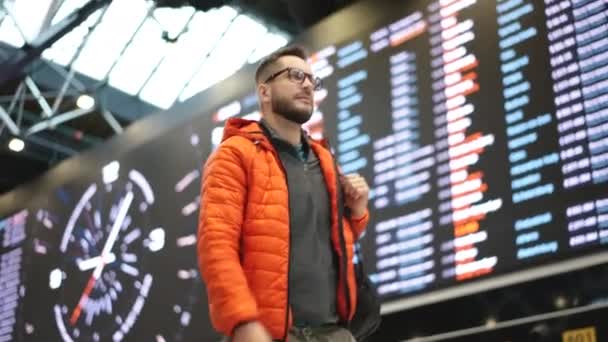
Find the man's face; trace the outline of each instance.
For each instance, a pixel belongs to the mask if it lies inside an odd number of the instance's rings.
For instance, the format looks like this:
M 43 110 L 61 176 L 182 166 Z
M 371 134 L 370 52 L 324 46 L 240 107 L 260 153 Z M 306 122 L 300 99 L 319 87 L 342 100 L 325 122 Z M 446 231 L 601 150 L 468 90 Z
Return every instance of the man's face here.
M 289 72 L 285 71 L 267 84 L 271 89 L 271 93 L 270 100 L 272 111 L 290 121 L 300 124 L 306 123 L 310 118 L 314 109 L 313 90 L 314 86 L 307 77 L 302 84 L 290 77 Z M 306 61 L 294 56 L 283 56 L 277 62 L 276 72 L 289 68 L 299 69 L 309 74 L 312 74 L 311 68 Z

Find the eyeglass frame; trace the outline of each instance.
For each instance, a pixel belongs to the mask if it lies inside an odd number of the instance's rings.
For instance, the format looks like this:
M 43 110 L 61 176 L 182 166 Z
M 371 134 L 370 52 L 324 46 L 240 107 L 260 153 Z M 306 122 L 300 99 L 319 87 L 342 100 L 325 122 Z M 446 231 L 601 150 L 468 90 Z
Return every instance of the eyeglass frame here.
M 301 84 L 303 84 L 306 79 L 309 79 L 312 85 L 314 90 L 320 90 L 322 87 L 322 82 L 321 78 L 313 76 L 313 75 L 306 72 L 298 68 L 287 67 L 276 72 L 267 78 L 263 83 L 267 83 L 273 80 L 283 73 L 287 71 L 289 80 Z M 300 81 L 294 80 L 290 75 L 291 69 L 303 73 L 305 77 Z

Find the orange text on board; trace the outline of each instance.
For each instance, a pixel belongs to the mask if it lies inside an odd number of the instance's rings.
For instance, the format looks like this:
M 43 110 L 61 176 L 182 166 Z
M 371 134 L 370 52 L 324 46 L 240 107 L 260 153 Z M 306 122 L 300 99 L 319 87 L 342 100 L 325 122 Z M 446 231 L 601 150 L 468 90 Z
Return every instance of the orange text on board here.
M 596 331 L 595 327 L 586 327 L 586 328 L 564 331 L 562 337 L 563 342 L 597 342 Z

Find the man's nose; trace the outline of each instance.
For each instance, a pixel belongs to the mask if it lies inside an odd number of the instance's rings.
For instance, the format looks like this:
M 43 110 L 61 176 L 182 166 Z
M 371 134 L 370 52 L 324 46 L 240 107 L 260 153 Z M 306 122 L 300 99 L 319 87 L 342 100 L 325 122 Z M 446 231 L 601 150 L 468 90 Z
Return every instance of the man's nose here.
M 314 85 L 313 82 L 309 79 L 311 78 L 306 77 L 304 80 L 303 84 L 302 82 L 302 87 L 309 91 L 310 92 L 312 92 L 313 87 L 314 89 Z

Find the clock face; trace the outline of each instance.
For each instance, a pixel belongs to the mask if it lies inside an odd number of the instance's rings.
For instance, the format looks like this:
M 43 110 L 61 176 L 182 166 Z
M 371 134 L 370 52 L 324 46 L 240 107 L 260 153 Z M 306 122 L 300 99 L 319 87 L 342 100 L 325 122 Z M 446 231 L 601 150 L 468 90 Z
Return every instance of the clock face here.
M 194 125 L 188 125 L 170 137 L 152 142 L 143 149 L 137 149 L 100 169 L 97 175 L 93 174 L 55 188 L 52 199 L 39 201 L 36 205 L 33 242 L 36 270 L 28 279 L 28 290 L 40 295 L 28 302 L 27 326 L 26 333 L 30 340 L 95 341 L 194 341 L 219 340 L 210 323 L 204 285 L 199 272 L 197 258 L 197 236 L 202 164 L 210 151 L 208 130 Z M 162 160 L 166 162 L 150 165 L 149 160 Z
M 114 161 L 104 167 L 102 180 L 89 185 L 75 206 L 68 220 L 59 244 L 60 262 L 49 272 L 49 285 L 51 290 L 56 292 L 57 301 L 52 309 L 58 330 L 65 341 L 120 341 L 127 335 L 137 320 L 145 304 L 154 281 L 148 257 L 162 250 L 165 244 L 165 230 L 152 225 L 149 214 L 155 200 L 152 188 L 144 176 L 135 169 L 121 170 L 119 162 Z

